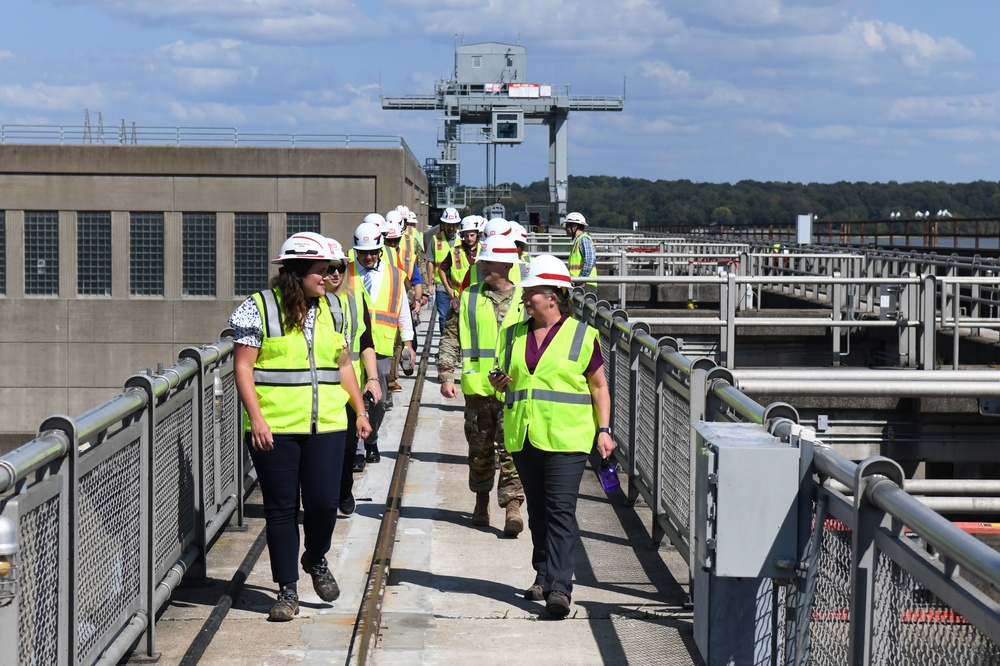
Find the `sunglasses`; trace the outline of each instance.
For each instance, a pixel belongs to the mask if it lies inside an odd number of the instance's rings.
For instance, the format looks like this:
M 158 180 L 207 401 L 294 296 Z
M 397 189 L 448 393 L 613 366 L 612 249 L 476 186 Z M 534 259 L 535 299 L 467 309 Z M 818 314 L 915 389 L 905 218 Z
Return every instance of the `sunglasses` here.
M 356 250 L 357 255 L 376 255 L 381 253 L 381 249 L 375 249 L 373 250 Z
M 332 264 L 328 266 L 326 273 L 327 275 L 331 275 L 335 273 L 344 273 L 347 268 L 345 264 Z

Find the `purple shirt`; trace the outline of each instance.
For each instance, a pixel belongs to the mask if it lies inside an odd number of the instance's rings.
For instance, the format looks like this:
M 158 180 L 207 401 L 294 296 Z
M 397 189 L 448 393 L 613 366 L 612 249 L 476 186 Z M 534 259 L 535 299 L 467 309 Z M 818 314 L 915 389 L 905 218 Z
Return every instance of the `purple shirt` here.
M 531 334 L 527 336 L 525 356 L 525 360 L 529 373 L 533 374 L 542 355 L 568 316 L 564 314 L 559 321 L 549 330 L 539 347 L 533 332 L 537 327 L 537 323 L 534 319 L 530 319 L 528 329 Z M 603 361 L 598 338 L 595 342 L 590 361 L 584 375 L 590 375 L 602 367 Z

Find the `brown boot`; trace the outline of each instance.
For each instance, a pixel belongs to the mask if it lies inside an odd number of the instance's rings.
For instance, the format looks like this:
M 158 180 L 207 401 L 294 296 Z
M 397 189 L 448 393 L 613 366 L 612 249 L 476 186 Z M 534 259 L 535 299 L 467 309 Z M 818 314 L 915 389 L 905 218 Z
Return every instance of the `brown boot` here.
M 505 523 L 503 531 L 504 535 L 510 537 L 515 537 L 522 532 L 524 527 L 523 520 L 520 514 L 521 501 L 516 499 L 508 502 L 505 508 L 506 514 L 505 519 Z
M 478 492 L 476 495 L 476 504 L 473 512 L 472 521 L 474 526 L 489 526 L 489 492 Z

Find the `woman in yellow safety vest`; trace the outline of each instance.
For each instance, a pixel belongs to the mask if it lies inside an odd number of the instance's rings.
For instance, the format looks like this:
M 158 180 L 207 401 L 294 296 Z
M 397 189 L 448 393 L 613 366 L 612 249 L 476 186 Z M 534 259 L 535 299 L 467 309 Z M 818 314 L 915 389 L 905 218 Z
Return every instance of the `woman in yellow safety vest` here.
M 504 428 L 505 446 L 511 453 L 524 488 L 532 543 L 532 565 L 536 573 L 534 582 L 524 593 L 526 600 L 546 600 L 546 612 L 559 619 L 569 614 L 572 590 L 573 550 L 580 533 L 576 518 L 576 502 L 586 460 L 595 443 L 602 458 L 607 459 L 616 447 L 610 433 L 610 401 L 597 330 L 569 316 L 572 309 L 569 290 L 572 284 L 568 267 L 553 255 L 540 255 L 531 262 L 526 278 L 520 283 L 522 298 L 529 320 L 503 329 L 497 343 L 498 368 L 489 377 L 494 389 L 505 392 Z
M 363 289 L 355 289 L 352 283 L 344 277 L 347 270 L 346 257 L 341 244 L 334 239 L 327 238 L 333 256 L 326 273 L 326 293 L 336 325 L 347 341 L 356 378 L 364 396 L 368 395 L 372 405 L 382 400 L 382 393 L 377 371 L 377 362 L 371 330 L 371 305 L 367 292 Z M 343 515 L 352 515 L 356 508 L 356 501 L 353 495 L 354 472 L 362 472 L 365 465 L 364 449 L 359 452 L 359 441 L 356 430 L 357 414 L 349 402 L 347 408 L 347 429 L 341 477 L 339 509 Z
M 277 599 L 267 618 L 272 621 L 290 621 L 298 611 L 297 568 L 300 541 L 297 521 L 301 495 L 305 552 L 299 561 L 311 578 L 317 595 L 326 603 L 339 598 L 339 588 L 326 561 L 337 516 L 340 475 L 347 424 L 345 404 L 349 401 L 358 414 L 357 429 L 360 438 L 370 435 L 370 427 L 344 335 L 337 330 L 325 292 L 324 279 L 332 253 L 325 237 L 308 231 L 290 236 L 273 262 L 281 266 L 269 289 L 252 294 L 232 315 L 229 322 L 235 333 L 234 369 L 237 391 L 245 409 L 244 436 L 261 485 L 272 576 L 279 587 Z

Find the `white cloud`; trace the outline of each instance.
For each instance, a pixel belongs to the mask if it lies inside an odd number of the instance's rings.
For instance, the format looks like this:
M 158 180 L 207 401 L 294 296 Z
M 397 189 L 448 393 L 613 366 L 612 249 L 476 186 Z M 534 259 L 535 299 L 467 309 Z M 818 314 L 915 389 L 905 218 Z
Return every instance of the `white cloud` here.
M 38 82 L 28 85 L 15 84 L 0 86 L 0 106 L 15 109 L 54 112 L 66 112 L 79 113 L 82 109 L 99 107 L 107 102 L 107 97 L 99 84 L 56 86 Z

